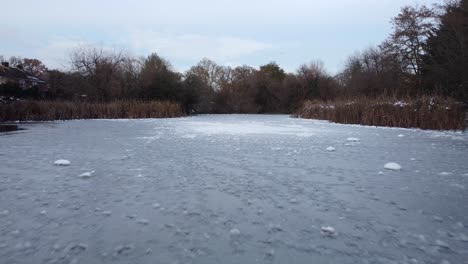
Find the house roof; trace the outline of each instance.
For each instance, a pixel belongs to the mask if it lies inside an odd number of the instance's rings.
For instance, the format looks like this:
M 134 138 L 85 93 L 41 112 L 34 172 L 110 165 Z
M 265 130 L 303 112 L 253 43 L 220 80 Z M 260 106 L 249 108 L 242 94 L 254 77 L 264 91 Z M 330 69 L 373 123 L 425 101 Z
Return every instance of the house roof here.
M 7 67 L 3 65 L 0 65 L 0 77 L 5 77 L 13 79 L 23 80 L 27 80 L 33 82 L 37 82 L 41 83 L 41 82 L 45 83 L 46 81 L 23 70 L 13 67 Z

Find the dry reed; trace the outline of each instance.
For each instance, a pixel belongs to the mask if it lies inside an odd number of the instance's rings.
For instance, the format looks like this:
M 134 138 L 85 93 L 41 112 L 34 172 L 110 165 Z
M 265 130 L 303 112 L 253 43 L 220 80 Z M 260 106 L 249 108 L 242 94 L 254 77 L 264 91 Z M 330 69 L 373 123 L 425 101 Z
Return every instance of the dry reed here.
M 82 119 L 94 119 L 143 118 L 165 118 L 186 116 L 179 104 L 170 102 L 152 101 L 117 101 L 105 103 L 72 102 L 70 101 L 18 101 L 12 103 L 0 104 L 0 122 L 13 121 L 40 121 L 59 120 Z
M 462 104 L 452 99 L 437 97 L 425 96 L 417 99 L 412 99 L 398 100 L 394 98 L 382 98 L 378 99 L 358 98 L 331 102 L 307 101 L 303 105 L 293 116 L 303 118 L 328 120 L 335 123 L 352 124 L 393 127 L 414 128 L 440 130 L 465 130 L 465 112 Z

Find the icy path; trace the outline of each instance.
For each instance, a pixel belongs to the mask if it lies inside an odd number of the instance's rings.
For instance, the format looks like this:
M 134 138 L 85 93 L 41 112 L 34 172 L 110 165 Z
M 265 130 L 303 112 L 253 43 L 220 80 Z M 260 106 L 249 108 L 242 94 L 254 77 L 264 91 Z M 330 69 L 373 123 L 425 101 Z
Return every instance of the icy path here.
M 0 135 L 0 264 L 17 263 L 301 263 L 467 263 L 468 257 L 468 140 L 467 134 L 336 125 L 320 121 L 291 119 L 286 116 L 263 116 L 221 115 L 174 119 L 146 120 L 100 120 L 74 121 L 25 125 L 28 130 Z M 391 162 L 401 164 L 402 170 L 385 170 L 384 165 Z M 70 160 L 69 166 L 58 166 L 53 163 L 59 159 Z

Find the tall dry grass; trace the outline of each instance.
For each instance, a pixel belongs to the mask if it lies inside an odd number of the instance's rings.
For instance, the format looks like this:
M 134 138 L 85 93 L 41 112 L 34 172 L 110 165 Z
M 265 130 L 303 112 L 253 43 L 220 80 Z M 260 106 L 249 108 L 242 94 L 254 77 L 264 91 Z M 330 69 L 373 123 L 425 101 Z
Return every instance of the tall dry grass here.
M 171 102 L 149 101 L 151 102 L 141 101 L 117 101 L 106 103 L 72 102 L 68 101 L 18 101 L 12 103 L 4 104 L 0 104 L 0 122 L 11 121 L 38 121 L 59 120 L 82 119 L 98 119 L 137 118 L 165 118 L 186 116 L 180 105 Z
M 437 97 L 425 96 L 417 99 L 410 99 L 398 100 L 394 98 L 382 98 L 378 99 L 358 98 L 331 102 L 307 101 L 303 105 L 293 116 L 302 118 L 327 120 L 338 123 L 393 127 L 430 129 L 439 130 L 465 130 L 465 112 L 462 104 L 452 99 Z

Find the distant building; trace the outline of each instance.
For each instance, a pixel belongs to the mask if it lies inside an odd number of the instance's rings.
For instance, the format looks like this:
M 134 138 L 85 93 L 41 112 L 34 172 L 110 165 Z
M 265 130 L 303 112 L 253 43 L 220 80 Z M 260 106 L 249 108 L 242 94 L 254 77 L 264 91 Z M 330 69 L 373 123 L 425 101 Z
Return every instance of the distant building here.
M 2 62 L 0 66 L 0 85 L 5 84 L 11 84 L 18 85 L 21 89 L 26 90 L 33 88 L 38 88 L 39 92 L 48 92 L 48 86 L 46 81 L 25 71 L 21 65 L 19 65 L 16 67 L 10 67 L 8 62 Z

